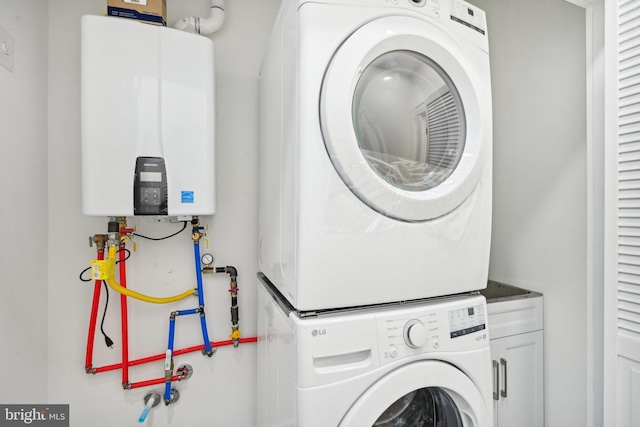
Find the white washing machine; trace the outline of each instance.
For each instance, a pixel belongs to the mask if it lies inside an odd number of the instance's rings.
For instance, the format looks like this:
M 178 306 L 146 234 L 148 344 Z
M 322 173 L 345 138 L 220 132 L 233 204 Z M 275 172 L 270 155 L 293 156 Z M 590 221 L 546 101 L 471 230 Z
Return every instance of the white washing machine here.
M 297 310 L 307 310 L 368 305 L 452 294 L 485 288 L 487 280 L 491 221 L 491 169 L 492 119 L 488 44 L 484 11 L 458 0 L 283 0 L 261 70 L 260 268 Z
M 444 297 L 420 302 L 398 303 L 352 310 L 339 310 L 307 313 L 295 311 L 263 275 L 259 275 L 258 308 L 258 400 L 257 425 L 264 427 L 388 427 L 395 426 L 418 427 L 489 427 L 493 426 L 492 374 L 485 298 L 479 295 Z

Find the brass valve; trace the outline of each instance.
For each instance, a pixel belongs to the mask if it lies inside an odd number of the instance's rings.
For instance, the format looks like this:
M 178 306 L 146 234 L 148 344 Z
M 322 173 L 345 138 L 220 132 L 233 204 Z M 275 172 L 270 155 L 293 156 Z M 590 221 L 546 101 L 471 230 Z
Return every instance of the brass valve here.
M 97 234 L 89 237 L 89 241 L 90 247 L 92 247 L 94 243 L 95 243 L 98 248 L 104 248 L 108 239 L 108 236 L 103 234 Z

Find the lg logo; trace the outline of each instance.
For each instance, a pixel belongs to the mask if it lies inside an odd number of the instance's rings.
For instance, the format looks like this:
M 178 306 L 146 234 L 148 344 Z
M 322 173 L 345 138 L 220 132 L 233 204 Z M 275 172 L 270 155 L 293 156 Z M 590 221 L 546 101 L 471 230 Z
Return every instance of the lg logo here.
M 323 335 L 326 335 L 327 332 L 326 329 L 319 329 L 321 330 L 314 329 L 315 330 L 312 330 L 311 334 L 314 338 L 315 337 Z

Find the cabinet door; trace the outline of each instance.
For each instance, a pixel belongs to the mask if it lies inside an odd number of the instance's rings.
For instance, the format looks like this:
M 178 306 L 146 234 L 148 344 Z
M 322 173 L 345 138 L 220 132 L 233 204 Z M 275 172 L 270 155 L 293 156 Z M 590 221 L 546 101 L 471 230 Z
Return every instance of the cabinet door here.
M 491 350 L 494 367 L 494 425 L 498 427 L 542 427 L 544 423 L 543 384 L 543 331 L 537 331 L 491 340 Z

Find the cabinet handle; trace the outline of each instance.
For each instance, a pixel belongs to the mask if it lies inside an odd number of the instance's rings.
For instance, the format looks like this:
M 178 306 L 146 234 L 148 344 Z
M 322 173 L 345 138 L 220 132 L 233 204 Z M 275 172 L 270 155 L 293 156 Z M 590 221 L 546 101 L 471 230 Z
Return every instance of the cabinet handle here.
M 504 398 L 508 397 L 507 396 L 507 362 L 504 358 L 500 358 L 500 363 L 503 367 L 504 371 L 504 389 L 500 391 L 500 395 Z
M 493 365 L 495 376 L 495 385 L 493 393 L 493 399 L 497 401 L 498 400 L 499 400 L 500 395 L 498 392 L 500 387 L 499 384 L 499 365 L 497 361 L 493 359 Z

